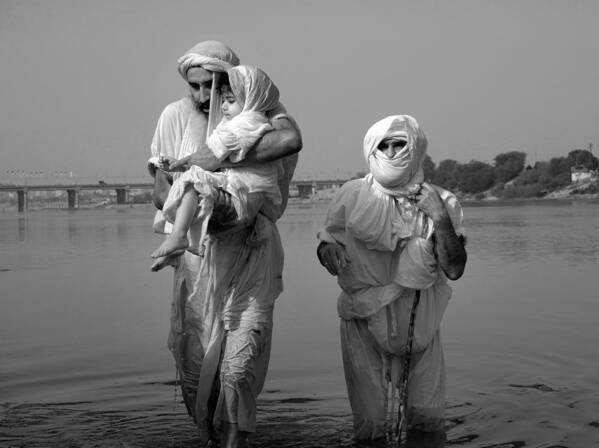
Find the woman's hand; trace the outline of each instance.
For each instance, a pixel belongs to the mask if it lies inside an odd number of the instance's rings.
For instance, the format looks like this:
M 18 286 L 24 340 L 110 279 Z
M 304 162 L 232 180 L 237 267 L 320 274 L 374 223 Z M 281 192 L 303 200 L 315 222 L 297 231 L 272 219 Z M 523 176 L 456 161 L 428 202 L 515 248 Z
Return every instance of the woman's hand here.
M 352 261 L 344 247 L 340 244 L 336 243 L 321 242 L 317 249 L 317 255 L 321 264 L 325 267 L 330 274 L 336 276 L 346 267 L 346 265 Z
M 441 268 L 447 277 L 452 280 L 458 280 L 463 274 L 467 258 L 463 240 L 456 233 L 449 215 L 444 203 L 435 187 L 425 182 L 415 197 L 416 201 L 416 206 L 432 219 L 434 226 L 433 238 L 437 259 Z

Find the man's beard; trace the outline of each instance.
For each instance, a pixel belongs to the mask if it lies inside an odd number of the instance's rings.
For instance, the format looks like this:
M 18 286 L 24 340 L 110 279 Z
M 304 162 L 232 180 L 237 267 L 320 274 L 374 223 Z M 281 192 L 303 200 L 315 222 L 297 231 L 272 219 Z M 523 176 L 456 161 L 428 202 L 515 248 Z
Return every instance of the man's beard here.
M 209 100 L 204 102 L 203 103 L 195 100 L 191 94 L 190 93 L 189 97 L 193 105 L 195 110 L 199 113 L 206 115 L 208 115 L 210 110 L 210 102 Z

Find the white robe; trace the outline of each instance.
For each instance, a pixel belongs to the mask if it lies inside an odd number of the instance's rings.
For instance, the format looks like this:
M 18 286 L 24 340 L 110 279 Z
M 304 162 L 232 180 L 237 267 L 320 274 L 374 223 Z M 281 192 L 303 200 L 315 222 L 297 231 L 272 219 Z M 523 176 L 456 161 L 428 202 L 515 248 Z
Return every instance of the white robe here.
M 338 276 L 338 283 L 342 290 L 338 300 L 338 312 L 341 319 L 342 351 L 348 392 L 353 411 L 356 437 L 366 439 L 384 436 L 388 379 L 397 387 L 401 376 L 401 357 L 405 354 L 410 315 L 415 287 L 422 290 L 415 321 L 413 351 L 415 360 L 412 364 L 408 402 L 412 410 L 411 426 L 427 430 L 436 429 L 442 422 L 444 403 L 444 364 L 440 341 L 439 326 L 452 292 L 441 269 L 435 266 L 434 277 L 422 276 L 422 267 L 413 264 L 399 274 L 402 257 L 426 258 L 426 246 L 404 251 L 415 238 L 427 238 L 434 230 L 430 218 L 423 218 L 422 213 L 413 213 L 408 204 L 401 199 L 385 203 L 385 207 L 395 207 L 393 224 L 397 235 L 384 243 L 394 242 L 391 247 L 372 248 L 373 241 L 367 243 L 357 238 L 349 223 L 373 219 L 372 208 L 364 205 L 364 199 L 381 193 L 372 185 L 372 176 L 347 182 L 338 192 L 329 208 L 325 224 L 318 236 L 322 241 L 343 243 L 352 261 Z M 448 191 L 439 189 L 455 229 L 462 232 L 462 211 L 456 197 Z M 376 244 L 381 245 L 381 238 L 376 238 Z M 379 234 L 388 235 L 391 229 Z
M 275 222 L 283 213 L 287 203 L 290 181 L 297 163 L 297 154 L 282 159 L 283 171 L 278 180 L 281 197 L 280 203 L 275 204 L 262 193 L 248 193 L 246 220 L 211 224 L 204 259 L 185 251 L 175 269 L 170 331 L 168 345 L 172 351 L 182 380 L 184 401 L 201 432 L 223 420 L 239 424 L 239 430 L 252 432 L 255 428 L 255 400 L 263 385 L 270 354 L 270 339 L 274 301 L 282 290 L 283 249 Z M 190 99 L 185 98 L 167 106 L 160 117 L 151 147 L 151 157 L 168 156 L 180 158 L 195 152 L 196 142 L 203 142 L 206 119 L 194 112 Z M 280 117 L 290 118 L 282 106 L 268 115 L 272 122 Z M 214 390 L 214 379 L 220 368 L 220 390 Z M 159 232 L 168 232 L 168 228 L 154 228 Z M 157 212 L 158 220 L 163 222 L 162 214 Z

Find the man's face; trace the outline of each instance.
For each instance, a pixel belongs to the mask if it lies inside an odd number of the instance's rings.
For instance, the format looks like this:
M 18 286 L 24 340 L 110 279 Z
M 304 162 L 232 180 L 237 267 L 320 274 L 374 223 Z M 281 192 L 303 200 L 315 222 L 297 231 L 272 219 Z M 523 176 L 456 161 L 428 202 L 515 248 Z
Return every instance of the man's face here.
M 211 72 L 199 67 L 192 67 L 187 72 L 187 81 L 190 88 L 190 93 L 196 109 L 208 115 L 210 107 L 210 98 L 213 79 L 212 72 Z

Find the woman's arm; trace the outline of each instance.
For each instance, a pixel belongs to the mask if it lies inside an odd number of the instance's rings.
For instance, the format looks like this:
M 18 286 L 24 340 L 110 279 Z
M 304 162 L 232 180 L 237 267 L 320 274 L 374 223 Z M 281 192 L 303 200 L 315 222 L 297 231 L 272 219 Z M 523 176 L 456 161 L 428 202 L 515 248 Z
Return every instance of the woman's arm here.
M 465 267 L 467 256 L 464 245 L 464 239 L 456 234 L 454 227 L 444 203 L 436 189 L 431 185 L 425 182 L 422 185 L 421 191 L 416 195 L 417 205 L 425 214 L 431 218 L 434 224 L 434 229 L 433 239 L 437 256 L 438 262 L 443 271 L 450 280 L 458 280 L 463 274 Z

